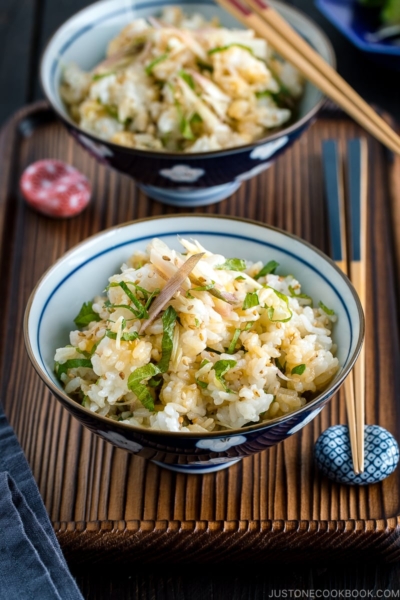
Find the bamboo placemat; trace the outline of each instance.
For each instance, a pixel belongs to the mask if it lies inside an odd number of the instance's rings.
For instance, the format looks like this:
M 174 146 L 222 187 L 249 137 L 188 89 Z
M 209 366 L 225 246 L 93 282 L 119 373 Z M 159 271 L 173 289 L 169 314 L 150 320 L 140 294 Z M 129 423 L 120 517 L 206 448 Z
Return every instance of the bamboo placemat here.
M 400 470 L 381 483 L 366 487 L 339 486 L 320 476 L 313 464 L 312 453 L 314 442 L 322 431 L 332 424 L 346 422 L 342 390 L 316 419 L 287 441 L 218 473 L 200 476 L 175 474 L 111 446 L 82 428 L 53 398 L 30 365 L 23 343 L 22 320 L 28 296 L 41 274 L 69 248 L 99 230 L 132 219 L 182 211 L 148 200 L 130 179 L 98 164 L 71 139 L 43 102 L 18 111 L 3 129 L 0 138 L 0 207 L 2 306 L 1 366 L 2 370 L 1 401 L 24 449 L 67 558 L 77 562 L 172 561 L 176 562 L 302 560 L 378 554 L 390 561 L 400 556 Z M 400 361 L 396 287 L 400 252 L 400 196 L 399 159 L 394 160 L 376 141 L 368 137 L 370 163 L 369 186 L 367 357 L 367 422 L 382 425 L 400 439 L 399 390 Z M 362 135 L 360 128 L 341 113 L 324 113 L 304 136 L 265 173 L 245 183 L 229 200 L 191 212 L 234 215 L 260 220 L 299 235 L 326 252 L 330 251 L 323 194 L 321 140 L 336 137 L 344 150 L 346 139 Z M 18 182 L 23 169 L 33 161 L 49 157 L 61 159 L 79 167 L 93 183 L 93 199 L 87 211 L 72 220 L 54 220 L 38 215 L 26 206 L 19 192 Z

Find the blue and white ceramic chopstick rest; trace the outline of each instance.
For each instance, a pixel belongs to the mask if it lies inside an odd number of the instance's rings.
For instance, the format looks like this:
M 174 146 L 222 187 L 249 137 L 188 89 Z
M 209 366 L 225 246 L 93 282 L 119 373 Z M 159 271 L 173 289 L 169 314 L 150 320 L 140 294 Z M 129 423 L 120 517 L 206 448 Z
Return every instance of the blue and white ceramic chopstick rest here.
M 365 464 L 363 473 L 356 474 L 353 469 L 348 426 L 343 425 L 336 425 L 329 428 L 321 434 L 316 443 L 314 451 L 316 464 L 323 474 L 329 478 L 339 483 L 358 485 L 366 485 L 376 483 L 388 477 L 395 469 L 399 460 L 399 447 L 393 435 L 383 428 L 377 425 L 371 425 L 365 426 Z

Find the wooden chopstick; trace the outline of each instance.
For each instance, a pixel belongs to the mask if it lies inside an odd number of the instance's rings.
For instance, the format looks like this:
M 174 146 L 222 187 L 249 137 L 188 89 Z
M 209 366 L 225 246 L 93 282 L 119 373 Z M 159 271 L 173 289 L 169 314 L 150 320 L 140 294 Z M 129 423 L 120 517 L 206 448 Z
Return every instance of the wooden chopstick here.
M 323 157 L 325 192 L 327 203 L 331 245 L 331 255 L 336 264 L 346 275 L 348 274 L 344 195 L 343 177 L 342 166 L 339 159 L 337 144 L 335 140 L 328 140 L 323 143 Z M 353 370 L 351 371 L 344 382 L 345 398 L 354 473 L 360 473 L 357 435 L 355 390 Z
M 288 24 L 281 15 L 263 0 L 245 0 L 247 4 L 257 12 L 275 31 L 279 32 L 286 42 L 293 46 L 329 81 L 346 95 L 348 99 L 354 103 L 366 116 L 385 132 L 390 139 L 398 146 L 400 138 L 395 132 L 371 107 L 335 70 Z
M 220 5 L 248 28 L 252 29 L 259 35 L 268 41 L 273 48 L 285 59 L 301 72 L 306 78 L 341 107 L 346 112 L 351 116 L 376 138 L 395 153 L 400 154 L 400 139 L 394 131 L 389 135 L 386 131 L 388 126 L 375 112 L 373 118 L 364 112 L 363 106 L 347 95 L 341 86 L 333 83 L 327 78 L 324 72 L 318 70 L 309 59 L 309 54 L 303 55 L 297 46 L 290 43 L 282 36 L 281 32 L 274 28 L 262 18 L 251 10 L 242 0 L 216 0 Z M 326 62 L 325 72 L 328 67 Z
M 359 296 L 364 312 L 366 308 L 366 248 L 367 226 L 367 145 L 365 139 L 355 139 L 349 141 L 347 145 L 347 174 L 351 229 L 350 278 Z M 365 349 L 364 344 L 354 368 L 356 413 L 356 424 L 359 468 L 360 472 L 364 472 L 364 437 L 365 415 Z

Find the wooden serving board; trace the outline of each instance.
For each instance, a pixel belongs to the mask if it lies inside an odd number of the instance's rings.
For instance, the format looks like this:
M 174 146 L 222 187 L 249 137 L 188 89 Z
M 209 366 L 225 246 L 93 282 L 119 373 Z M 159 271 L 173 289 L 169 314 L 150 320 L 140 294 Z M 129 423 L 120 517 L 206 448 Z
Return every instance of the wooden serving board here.
M 313 465 L 313 445 L 320 433 L 332 424 L 346 422 L 342 390 L 316 419 L 287 441 L 216 474 L 188 475 L 172 473 L 105 443 L 78 424 L 51 395 L 31 366 L 24 348 L 22 323 L 25 306 L 31 290 L 44 271 L 68 249 L 98 230 L 132 219 L 180 211 L 147 199 L 130 179 L 100 165 L 74 142 L 43 102 L 20 110 L 5 126 L 0 137 L 0 273 L 2 286 L 1 303 L 1 400 L 28 459 L 67 559 L 82 564 L 108 562 L 210 562 L 306 560 L 375 556 L 393 561 L 400 557 L 400 468 L 382 483 L 364 487 L 339 486 L 322 477 Z M 366 346 L 367 362 L 367 422 L 384 426 L 400 440 L 400 366 L 397 303 L 400 248 L 400 159 L 395 160 L 375 141 L 368 137 L 369 160 L 368 300 Z M 196 212 L 236 215 L 260 220 L 299 235 L 328 253 L 329 249 L 321 163 L 321 140 L 336 137 L 344 147 L 346 139 L 362 135 L 359 127 L 339 112 L 324 112 L 310 130 L 266 172 L 246 183 L 229 199 Z M 24 168 L 35 160 L 52 157 L 67 161 L 82 170 L 93 183 L 93 201 L 83 214 L 71 220 L 51 220 L 28 209 L 19 192 L 19 179 Z

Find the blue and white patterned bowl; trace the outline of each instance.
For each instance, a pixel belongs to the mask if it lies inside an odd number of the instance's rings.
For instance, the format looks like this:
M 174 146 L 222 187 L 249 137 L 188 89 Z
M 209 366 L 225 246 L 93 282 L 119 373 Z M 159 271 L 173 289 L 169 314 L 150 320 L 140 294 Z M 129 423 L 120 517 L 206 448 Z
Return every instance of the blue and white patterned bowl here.
M 70 251 L 45 273 L 32 293 L 26 310 L 24 326 L 25 341 L 30 358 L 39 375 L 65 408 L 92 431 L 119 447 L 173 469 L 188 472 L 207 472 L 227 467 L 243 457 L 257 453 L 282 441 L 301 429 L 316 416 L 339 388 L 357 358 L 364 337 L 364 317 L 358 297 L 349 281 L 328 257 L 309 244 L 292 235 L 256 222 L 230 217 L 172 215 L 165 217 L 141 220 L 110 229 L 91 237 Z M 96 415 L 67 396 L 54 375 L 54 349 L 65 345 L 75 317 L 82 304 L 103 290 L 110 275 L 118 270 L 120 266 L 134 250 L 143 249 L 150 239 L 159 237 L 172 247 L 179 248 L 178 235 L 195 238 L 212 251 L 231 256 L 266 262 L 273 259 L 280 263 L 280 273 L 293 273 L 302 282 L 304 291 L 316 300 L 321 299 L 337 312 L 338 318 L 333 335 L 341 368 L 326 390 L 299 410 L 266 423 L 252 425 L 238 430 L 205 434 L 161 432 L 134 427 Z
M 251 178 L 269 167 L 273 161 L 293 143 L 312 122 L 323 102 L 322 94 L 308 82 L 299 109 L 299 117 L 295 123 L 253 144 L 227 150 L 192 154 L 164 153 L 131 149 L 103 141 L 83 131 L 71 120 L 60 97 L 59 88 L 63 67 L 72 61 L 87 71 L 93 68 L 104 56 L 108 41 L 116 35 L 130 19 L 158 14 L 164 5 L 177 4 L 189 13 L 199 12 L 207 18 L 217 15 L 221 23 L 229 27 L 242 27 L 239 23 L 211 0 L 177 0 L 147 0 L 135 3 L 130 0 L 103 0 L 79 12 L 58 29 L 50 41 L 43 55 L 41 66 L 41 80 L 44 91 L 50 103 L 76 140 L 88 150 L 95 158 L 134 178 L 148 195 L 160 201 L 178 206 L 200 206 L 221 200 L 234 192 L 244 180 Z M 331 65 L 336 63 L 331 45 L 320 29 L 307 17 L 297 10 L 275 0 L 270 3 L 298 30 Z

